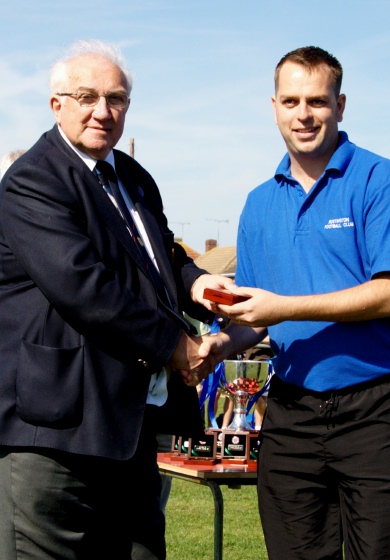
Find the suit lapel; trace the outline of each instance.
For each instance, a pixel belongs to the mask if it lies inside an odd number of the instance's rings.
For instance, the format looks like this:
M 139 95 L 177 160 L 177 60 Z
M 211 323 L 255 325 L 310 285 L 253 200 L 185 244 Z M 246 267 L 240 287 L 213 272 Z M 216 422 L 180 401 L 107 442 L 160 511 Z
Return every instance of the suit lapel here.
M 104 191 L 99 182 L 96 176 L 88 167 L 77 154 L 64 140 L 58 130 L 57 125 L 55 125 L 48 135 L 53 135 L 54 142 L 60 150 L 65 152 L 68 158 L 70 158 L 74 166 L 79 172 L 83 182 L 86 186 L 91 194 L 97 209 L 107 227 L 136 262 L 138 267 L 142 269 L 147 276 L 147 273 L 144 264 L 132 242 L 130 242 L 129 233 L 125 224 L 114 205 L 108 200 L 108 196 Z
M 107 196 L 94 173 L 90 170 L 76 153 L 68 146 L 55 126 L 52 130 L 55 144 L 70 157 L 74 165 L 79 171 L 83 181 L 90 192 L 95 203 L 98 211 L 106 225 L 146 277 L 151 278 L 144 262 L 130 236 L 124 221 L 113 204 L 109 201 Z M 173 305 L 177 310 L 177 294 L 176 287 L 170 264 L 167 257 L 161 231 L 152 213 L 145 203 L 142 187 L 135 184 L 122 163 L 115 157 L 116 170 L 135 205 L 141 217 L 152 246 L 164 284 L 167 289 Z
M 144 191 L 141 185 L 136 184 L 133 179 L 116 157 L 116 167 L 117 173 L 126 189 L 134 204 L 136 209 L 139 214 L 144 226 L 151 244 L 163 282 L 169 294 L 171 300 L 175 308 L 177 304 L 177 294 L 176 287 L 172 271 L 171 264 L 169 261 L 164 243 L 163 235 L 158 224 L 145 199 Z
M 90 177 L 85 176 L 85 181 L 93 197 L 98 211 L 105 223 L 107 227 L 113 234 L 119 242 L 135 261 L 137 265 L 143 272 L 147 276 L 149 276 L 144 263 L 131 238 L 126 225 L 115 207 L 111 202 L 98 181 L 97 177 L 87 169 L 85 175 L 90 175 Z

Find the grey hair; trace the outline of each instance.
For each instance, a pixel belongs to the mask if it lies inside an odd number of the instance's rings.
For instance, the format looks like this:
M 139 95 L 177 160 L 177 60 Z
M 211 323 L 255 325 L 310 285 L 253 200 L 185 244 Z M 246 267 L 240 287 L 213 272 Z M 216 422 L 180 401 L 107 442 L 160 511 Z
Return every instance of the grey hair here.
M 119 67 L 124 76 L 128 95 L 130 95 L 132 87 L 132 76 L 127 67 L 125 59 L 120 49 L 114 45 L 100 40 L 77 40 L 69 46 L 64 56 L 55 62 L 51 68 L 50 77 L 50 83 L 51 93 L 54 94 L 67 86 L 66 82 L 68 77 L 68 63 L 79 56 L 88 55 L 97 55 L 108 60 Z

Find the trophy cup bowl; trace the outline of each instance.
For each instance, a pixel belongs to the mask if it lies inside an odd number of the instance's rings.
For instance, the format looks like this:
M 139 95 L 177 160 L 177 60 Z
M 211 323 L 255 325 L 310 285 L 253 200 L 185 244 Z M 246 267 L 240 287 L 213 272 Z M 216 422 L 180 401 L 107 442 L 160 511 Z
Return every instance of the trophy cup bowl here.
M 259 360 L 224 360 L 224 372 L 220 378 L 220 387 L 223 393 L 233 400 L 234 404 L 233 413 L 233 419 L 231 423 L 228 427 L 228 430 L 243 431 L 250 431 L 253 429 L 247 419 L 247 414 L 248 402 L 253 404 L 257 401 L 256 396 L 260 394 L 271 374 L 272 368 L 270 359 L 263 359 Z

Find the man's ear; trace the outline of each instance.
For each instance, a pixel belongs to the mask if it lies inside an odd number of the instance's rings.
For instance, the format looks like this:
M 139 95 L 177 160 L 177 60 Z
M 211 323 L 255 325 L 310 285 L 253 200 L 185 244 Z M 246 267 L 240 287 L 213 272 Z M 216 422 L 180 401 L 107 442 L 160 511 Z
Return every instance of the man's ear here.
M 337 101 L 337 112 L 338 110 L 337 118 L 338 122 L 342 122 L 343 118 L 343 114 L 345 109 L 346 103 L 346 95 L 344 94 L 340 94 Z
M 278 124 L 276 114 L 276 97 L 274 94 L 271 98 L 272 106 L 274 114 L 274 121 L 277 126 Z
M 56 121 L 59 125 L 60 121 L 61 105 L 61 98 L 58 96 L 53 95 L 50 99 L 49 103 L 53 113 L 55 116 Z

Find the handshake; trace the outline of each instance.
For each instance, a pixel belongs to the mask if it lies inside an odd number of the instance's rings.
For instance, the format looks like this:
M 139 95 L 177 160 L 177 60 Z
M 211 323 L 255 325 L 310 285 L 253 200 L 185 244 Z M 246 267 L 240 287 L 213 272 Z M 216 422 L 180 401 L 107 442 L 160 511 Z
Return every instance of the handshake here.
M 180 372 L 185 383 L 190 386 L 196 386 L 213 371 L 218 363 L 225 359 L 225 353 L 227 345 L 224 341 L 224 337 L 222 333 L 201 336 L 197 337 L 188 335 L 182 332 L 179 342 L 170 362 L 171 368 Z
M 229 325 L 219 333 L 195 337 L 182 332 L 179 342 L 169 364 L 172 369 L 179 371 L 187 385 L 196 386 L 214 370 L 217 364 L 233 354 L 238 354 L 260 342 L 267 334 L 267 326 L 277 323 L 280 316 L 283 320 L 282 314 L 275 314 L 275 310 L 284 305 L 284 298 L 263 290 L 250 288 L 239 288 L 235 286 L 232 280 L 221 276 L 203 274 L 194 282 L 191 292 L 191 297 L 194 302 L 202 305 L 211 311 L 221 313 L 230 319 Z

